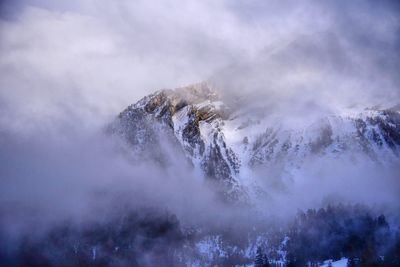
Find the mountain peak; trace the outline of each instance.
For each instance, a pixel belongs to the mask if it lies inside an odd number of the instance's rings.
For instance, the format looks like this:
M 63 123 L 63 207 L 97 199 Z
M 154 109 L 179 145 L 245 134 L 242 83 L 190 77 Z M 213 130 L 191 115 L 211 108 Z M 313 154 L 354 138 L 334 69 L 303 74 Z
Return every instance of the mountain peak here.
M 208 100 L 211 101 L 215 101 L 220 100 L 220 97 L 214 88 L 209 83 L 205 82 L 200 82 L 202 83 L 193 84 L 188 86 L 182 87 L 172 90 L 177 95 L 191 103 L 195 104 L 201 102 Z
M 165 103 L 165 101 L 169 101 L 173 106 L 180 106 L 190 104 L 197 104 L 201 103 L 205 101 L 217 101 L 221 98 L 214 89 L 212 89 L 211 85 L 206 82 L 199 83 L 187 86 L 174 89 L 163 89 L 158 91 L 143 98 L 132 106 L 136 108 L 144 107 L 149 104 L 151 105 L 147 108 L 151 110 L 152 109 Z
M 164 89 L 145 97 L 122 112 L 112 126 L 113 132 L 119 134 L 133 146 L 135 153 L 141 157 L 145 154 L 167 166 L 171 157 L 169 148 L 163 150 L 168 140 L 175 145 L 174 153 L 181 153 L 202 176 L 209 180 L 216 181 L 224 185 L 224 190 L 240 196 L 243 188 L 247 187 L 242 196 L 250 194 L 257 182 L 253 171 L 260 167 L 282 165 L 283 174 L 290 173 L 293 167 L 300 168 L 307 159 L 315 157 L 327 157 L 338 158 L 353 155 L 366 156 L 374 161 L 390 162 L 392 159 L 397 160 L 400 153 L 400 112 L 389 110 L 365 110 L 359 114 L 349 113 L 329 116 L 315 121 L 311 119 L 304 122 L 299 129 L 291 124 L 282 127 L 278 122 L 270 120 L 267 115 L 255 118 L 255 113 L 241 112 L 243 108 L 239 106 L 233 110 L 228 108 L 214 89 L 208 83 L 204 82 L 174 89 Z
M 164 149 L 168 139 L 175 147 L 174 153 L 182 153 L 191 164 L 206 180 L 215 182 L 223 188 L 220 192 L 230 198 L 236 198 L 237 189 L 237 182 L 234 177 L 240 168 L 240 163 L 234 152 L 225 142 L 225 138 L 222 129 L 224 121 L 229 118 L 230 110 L 224 105 L 216 91 L 207 83 L 201 83 L 175 89 L 164 89 L 145 97 L 121 112 L 117 119 L 111 126 L 111 132 L 120 136 L 128 142 L 140 158 L 144 155 L 148 158 L 154 159 L 164 165 L 168 165 L 171 149 Z

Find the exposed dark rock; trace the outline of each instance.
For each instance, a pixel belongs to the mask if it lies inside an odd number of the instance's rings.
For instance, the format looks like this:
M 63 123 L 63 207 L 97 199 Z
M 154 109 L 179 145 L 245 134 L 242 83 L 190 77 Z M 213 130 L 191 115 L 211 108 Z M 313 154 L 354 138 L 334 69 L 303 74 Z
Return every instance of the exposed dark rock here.
M 210 179 L 220 181 L 224 188 L 228 185 L 228 190 L 233 189 L 235 182 L 232 175 L 239 173 L 239 159 L 232 150 L 227 147 L 218 126 L 212 126 L 212 135 L 207 143 L 201 135 L 200 123 L 206 123 L 211 124 L 229 116 L 229 109 L 213 105 L 213 101 L 218 101 L 218 95 L 205 83 L 195 85 L 171 90 L 162 90 L 144 98 L 136 104 L 129 107 L 121 113 L 110 128 L 111 132 L 122 137 L 136 150 L 140 153 L 147 154 L 149 150 L 156 154 L 152 157 L 157 161 L 168 161 L 168 156 L 161 148 L 165 138 L 160 138 L 160 135 L 167 136 L 167 139 L 185 153 L 189 160 L 200 157 L 201 167 L 204 172 L 204 176 Z M 174 115 L 181 111 L 185 112 L 183 120 L 188 120 L 178 130 L 174 124 Z

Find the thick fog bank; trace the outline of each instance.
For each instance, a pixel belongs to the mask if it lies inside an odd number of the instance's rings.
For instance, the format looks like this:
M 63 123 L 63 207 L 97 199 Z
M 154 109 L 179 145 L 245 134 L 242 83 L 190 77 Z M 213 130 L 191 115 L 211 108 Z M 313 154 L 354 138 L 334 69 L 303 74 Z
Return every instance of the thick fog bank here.
M 263 197 L 252 203 L 227 203 L 221 200 L 211 183 L 203 181 L 180 152 L 166 142 L 171 163 L 164 168 L 153 162 L 137 160 L 124 142 L 106 134 L 104 130 L 124 108 L 158 89 L 179 87 L 201 81 L 209 81 L 233 109 L 241 109 L 252 117 L 271 117 L 270 122 L 301 127 L 321 117 L 332 115 L 346 115 L 347 110 L 363 110 L 368 107 L 389 108 L 399 103 L 400 35 L 400 7 L 398 1 L 233 1 L 223 0 L 191 1 L 71 1 L 60 3 L 43 0 L 20 0 L 0 2 L 0 227 L 7 252 L 17 247 L 26 236 L 33 236 L 33 247 L 42 247 L 40 241 L 60 225 L 72 224 L 71 239 L 80 240 L 82 233 L 90 236 L 83 259 L 91 258 L 97 239 L 93 237 L 132 211 L 132 228 L 150 224 L 144 235 L 161 232 L 168 242 L 171 229 L 173 243 L 181 241 L 181 229 L 196 229 L 221 234 L 229 225 L 229 233 L 238 232 L 240 239 L 255 227 L 263 230 L 271 225 L 291 222 L 299 209 L 317 208 L 332 204 L 365 204 L 373 211 L 371 217 L 360 215 L 353 223 L 363 225 L 365 232 L 386 229 L 386 220 L 392 225 L 398 225 L 400 194 L 400 163 L 386 164 L 364 163 L 361 154 L 356 165 L 352 160 L 311 158 L 297 175 L 283 175 L 279 165 L 254 170 L 255 177 L 262 180 Z M 151 221 L 163 220 L 153 214 L 168 214 L 165 224 L 151 226 Z M 138 264 L 151 266 L 154 255 L 145 255 Z M 91 226 L 99 224 L 100 232 L 90 233 Z M 311 212 L 310 221 L 324 222 Z M 158 241 L 149 245 L 160 249 Z M 385 220 L 379 219 L 381 212 L 387 216 Z M 151 219 L 141 216 L 148 211 Z M 89 230 L 75 230 L 86 225 Z M 353 232 L 341 229 L 350 236 Z

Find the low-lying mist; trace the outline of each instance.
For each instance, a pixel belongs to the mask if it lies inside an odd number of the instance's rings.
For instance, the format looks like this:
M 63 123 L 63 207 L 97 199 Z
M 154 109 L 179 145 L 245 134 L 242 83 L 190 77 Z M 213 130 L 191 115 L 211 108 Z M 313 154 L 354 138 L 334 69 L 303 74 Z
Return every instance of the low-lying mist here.
M 54 133 L 40 133 L 28 136 L 18 136 L 3 132 L 1 143 L 1 208 L 4 227 L 32 227 L 32 223 L 51 223 L 61 220 L 72 219 L 77 221 L 94 219 L 117 206 L 132 208 L 155 207 L 174 213 L 182 223 L 190 225 L 231 225 L 231 220 L 250 225 L 249 214 L 271 218 L 287 218 L 295 214 L 299 209 L 316 208 L 329 204 L 348 203 L 363 203 L 393 212 L 398 209 L 399 198 L 398 165 L 384 166 L 363 159 L 361 154 L 357 164 L 344 158 L 332 159 L 324 159 L 312 158 L 305 163 L 303 168 L 293 175 L 285 174 L 278 165 L 261 167 L 254 170 L 255 179 L 259 180 L 267 195 L 254 203 L 229 203 L 223 201 L 218 197 L 217 186 L 201 177 L 194 170 L 180 150 L 172 145 L 165 145 L 169 160 L 167 167 L 158 163 L 135 156 L 129 146 L 115 136 L 108 135 L 103 127 L 94 131 L 69 131 Z
M 63 3 L 45 0 L 21 0 L 0 2 L 0 241 L 0 259 L 31 236 L 37 249 L 36 242 L 64 223 L 80 233 L 65 234 L 75 240 L 82 235 L 96 236 L 83 228 L 99 224 L 100 232 L 132 213 L 134 223 L 123 226 L 117 239 L 125 234 L 125 228 L 142 229 L 153 220 L 146 217 L 157 218 L 159 214 L 168 214 L 165 226 L 151 225 L 150 229 L 166 235 L 169 241 L 169 228 L 180 241 L 180 227 L 190 233 L 200 231 L 240 233 L 246 235 L 254 228 L 269 229 L 270 225 L 291 224 L 299 210 L 345 204 L 353 205 L 360 203 L 372 210 L 370 218 L 361 212 L 354 225 L 365 225 L 361 218 L 368 217 L 365 229 L 379 232 L 385 220 L 377 220 L 381 212 L 398 228 L 400 204 L 400 162 L 382 164 L 363 159 L 364 155 L 349 155 L 339 158 L 309 158 L 302 168 L 288 175 L 279 163 L 255 169 L 252 175 L 259 181 L 263 195 L 254 202 L 227 202 L 222 200 L 212 181 L 205 181 L 177 148 L 166 140 L 163 147 L 169 158 L 168 166 L 136 157 L 128 145 L 104 130 L 124 108 L 156 90 L 164 88 L 175 88 L 206 80 L 218 90 L 226 104 L 255 118 L 269 118 L 268 123 L 300 128 L 324 116 L 345 114 L 348 109 L 358 111 L 373 107 L 388 108 L 400 103 L 399 56 L 400 5 L 395 1 L 258 1 L 231 0 L 184 1 L 70 1 Z M 151 255 L 144 254 L 136 265 L 152 266 Z M 84 248 L 90 258 L 97 254 L 92 245 Z M 156 237 L 159 251 L 167 246 Z M 140 243 L 140 251 L 152 250 L 144 244 Z M 338 214 L 350 215 L 339 208 Z M 125 261 L 114 265 L 124 267 Z M 312 211 L 309 220 L 316 219 Z M 321 217 L 326 215 L 325 210 L 320 211 Z M 247 257 L 255 257 L 254 250 Z M 31 251 L 29 246 L 23 251 Z
M 360 164 L 355 167 L 351 163 L 340 160 L 330 160 L 326 162 L 317 159 L 310 161 L 296 177 L 286 177 L 272 168 L 256 171 L 256 179 L 262 179 L 266 196 L 253 203 L 239 203 L 222 201 L 213 185 L 199 178 L 178 150 L 174 151 L 173 144 L 167 148 L 171 161 L 166 169 L 156 162 L 140 161 L 130 153 L 127 145 L 99 128 L 99 131 L 74 133 L 61 132 L 56 135 L 15 136 L 3 133 L 1 147 L 1 203 L 0 210 L 3 259 L 13 266 L 17 262 L 23 265 L 42 257 L 55 264 L 73 250 L 72 244 L 80 244 L 70 259 L 93 259 L 88 263 L 99 267 L 103 261 L 112 266 L 151 266 L 160 261 L 169 266 L 175 265 L 172 255 L 177 251 L 189 262 L 199 256 L 188 247 L 188 242 L 220 242 L 212 239 L 200 239 L 205 235 L 214 235 L 240 247 L 261 234 L 268 237 L 268 247 L 277 246 L 290 232 L 283 231 L 299 218 L 299 211 L 339 205 L 338 212 L 340 220 L 353 220 L 364 227 L 348 228 L 341 238 L 346 239 L 352 232 L 371 231 L 363 220 L 365 212 L 374 218 L 383 213 L 392 226 L 398 225 L 398 166 L 380 168 L 376 165 Z M 109 253 L 126 242 L 136 251 L 125 254 Z M 321 233 L 332 239 L 329 229 L 321 228 Z M 352 206 L 359 203 L 366 205 L 365 210 Z M 341 204 L 351 205 L 342 211 Z M 82 261 L 74 262 L 68 264 L 82 265 Z M 352 209 L 356 210 L 360 215 L 352 215 Z M 303 229 L 306 238 L 313 238 Z M 318 217 L 321 222 L 330 217 Z M 237 263 L 234 258 L 229 258 L 232 264 Z M 132 244 L 131 237 L 139 238 Z M 164 263 L 165 259 L 170 259 L 171 263 Z M 386 244 L 388 251 L 393 245 Z M 293 242 L 297 242 L 297 237 L 292 237 Z M 129 247 L 121 247 L 121 252 Z

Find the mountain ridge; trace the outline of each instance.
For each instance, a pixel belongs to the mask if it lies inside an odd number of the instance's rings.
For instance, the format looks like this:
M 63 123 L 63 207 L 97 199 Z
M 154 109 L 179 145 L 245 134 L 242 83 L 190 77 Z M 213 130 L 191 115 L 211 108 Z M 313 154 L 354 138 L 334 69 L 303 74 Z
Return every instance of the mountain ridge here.
M 210 84 L 204 82 L 185 87 L 161 90 L 143 98 L 123 111 L 111 125 L 111 132 L 121 137 L 130 144 L 137 155 L 145 155 L 167 165 L 169 155 L 162 148 L 167 140 L 184 155 L 197 172 L 207 180 L 216 181 L 231 198 L 237 199 L 249 194 L 251 187 L 258 186 L 252 171 L 256 166 L 272 166 L 279 163 L 284 165 L 284 170 L 299 169 L 308 157 L 341 157 L 348 153 L 352 158 L 362 154 L 372 161 L 383 163 L 397 161 L 400 154 L 400 113 L 395 107 L 391 109 L 366 109 L 361 112 L 348 113 L 347 115 L 332 115 L 308 122 L 302 129 L 291 129 L 278 124 L 270 124 L 264 117 L 258 118 L 250 114 L 240 114 L 237 109 L 229 108 Z

